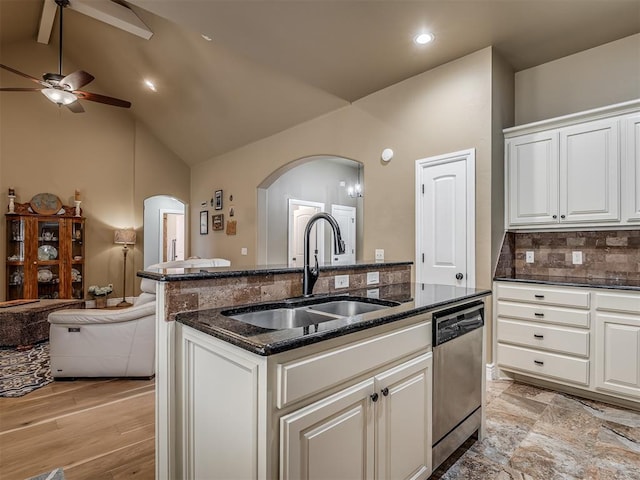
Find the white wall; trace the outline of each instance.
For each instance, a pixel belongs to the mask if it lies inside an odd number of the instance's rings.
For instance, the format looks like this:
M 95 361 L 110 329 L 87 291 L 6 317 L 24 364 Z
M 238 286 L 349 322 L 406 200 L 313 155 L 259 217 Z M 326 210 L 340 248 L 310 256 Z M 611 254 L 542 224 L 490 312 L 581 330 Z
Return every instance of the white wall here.
M 525 70 L 515 73 L 515 124 L 519 125 L 640 98 L 640 33 L 619 40 Z

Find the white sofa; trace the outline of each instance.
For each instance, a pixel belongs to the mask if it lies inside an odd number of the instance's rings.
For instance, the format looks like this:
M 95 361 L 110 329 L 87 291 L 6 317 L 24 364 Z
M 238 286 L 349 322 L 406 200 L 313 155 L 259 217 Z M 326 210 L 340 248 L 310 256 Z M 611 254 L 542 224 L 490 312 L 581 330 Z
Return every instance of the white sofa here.
M 182 260 L 170 261 L 154 264 L 147 267 L 147 270 L 178 268 L 200 268 L 223 267 L 230 266 L 231 262 L 229 260 L 220 258 L 188 258 L 190 259 Z
M 134 300 L 133 306 L 122 309 L 70 309 L 53 312 L 47 317 L 50 324 L 50 345 L 51 369 L 53 378 L 70 377 L 153 377 L 155 371 L 156 281 L 142 278 L 141 285 L 142 294 Z

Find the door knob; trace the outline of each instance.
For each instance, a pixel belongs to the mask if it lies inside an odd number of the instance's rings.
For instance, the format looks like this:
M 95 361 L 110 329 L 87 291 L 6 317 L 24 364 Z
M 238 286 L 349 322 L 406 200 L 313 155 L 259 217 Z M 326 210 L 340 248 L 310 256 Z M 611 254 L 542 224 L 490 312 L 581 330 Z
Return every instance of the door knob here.
M 462 273 L 457 273 L 455 276 L 456 279 L 458 280 L 462 280 L 464 276 Z
M 386 387 L 382 389 L 381 392 L 383 395 L 384 396 L 388 396 L 389 392 L 389 389 Z
M 373 402 L 377 402 L 377 401 L 379 397 L 380 396 L 376 393 L 373 393 L 370 397 Z

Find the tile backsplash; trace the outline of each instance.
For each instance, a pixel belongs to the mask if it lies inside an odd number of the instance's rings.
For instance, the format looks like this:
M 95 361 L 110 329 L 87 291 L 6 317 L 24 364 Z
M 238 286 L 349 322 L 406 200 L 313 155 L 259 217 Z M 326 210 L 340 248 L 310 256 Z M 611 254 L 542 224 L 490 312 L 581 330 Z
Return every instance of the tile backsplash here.
M 496 277 L 517 277 L 521 275 L 562 276 L 581 278 L 600 278 L 640 280 L 640 230 L 611 230 L 607 231 L 543 232 L 506 232 L 495 273 Z M 572 263 L 572 252 L 582 252 L 582 265 L 576 265 Z M 526 263 L 525 257 L 527 251 L 534 251 L 534 263 Z

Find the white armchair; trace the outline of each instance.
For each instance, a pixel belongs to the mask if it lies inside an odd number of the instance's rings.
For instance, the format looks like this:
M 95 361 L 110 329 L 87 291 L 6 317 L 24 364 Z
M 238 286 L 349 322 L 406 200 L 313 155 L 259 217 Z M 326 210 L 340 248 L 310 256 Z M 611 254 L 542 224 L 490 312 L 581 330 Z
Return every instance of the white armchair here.
M 142 278 L 141 286 L 142 294 L 135 299 L 133 306 L 121 309 L 70 309 L 53 312 L 47 317 L 50 324 L 50 352 L 52 377 L 152 377 L 155 372 L 156 281 Z

